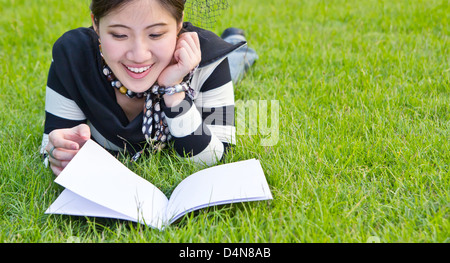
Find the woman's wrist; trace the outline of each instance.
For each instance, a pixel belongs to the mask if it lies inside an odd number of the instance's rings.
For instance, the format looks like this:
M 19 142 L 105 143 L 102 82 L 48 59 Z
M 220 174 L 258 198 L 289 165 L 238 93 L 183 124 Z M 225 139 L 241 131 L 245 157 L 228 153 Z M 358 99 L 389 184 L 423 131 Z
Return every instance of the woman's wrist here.
M 168 85 L 164 82 L 154 86 L 155 90 L 157 88 L 156 87 L 165 89 L 164 93 L 160 93 L 160 94 L 164 94 L 163 97 L 166 106 L 170 108 L 176 106 L 184 100 L 189 89 L 189 83 L 198 67 L 198 65 L 180 80 Z
M 159 81 L 157 82 L 159 86 L 165 87 L 169 87 L 174 86 L 183 82 L 183 78 L 182 78 L 178 80 L 164 81 L 157 80 Z
M 170 95 L 167 94 L 163 95 L 165 105 L 170 108 L 176 106 L 183 101 L 186 95 L 186 93 L 184 92 L 180 92 Z

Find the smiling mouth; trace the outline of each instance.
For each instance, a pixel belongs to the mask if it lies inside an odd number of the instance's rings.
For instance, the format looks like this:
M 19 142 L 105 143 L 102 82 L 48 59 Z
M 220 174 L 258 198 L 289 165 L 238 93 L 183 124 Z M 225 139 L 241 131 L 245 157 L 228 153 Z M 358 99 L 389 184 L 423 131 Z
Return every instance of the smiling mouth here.
M 145 72 L 151 68 L 151 66 L 141 67 L 138 68 L 125 66 L 128 70 L 134 73 L 139 74 Z
M 127 74 L 134 79 L 142 79 L 146 77 L 149 73 L 154 64 L 142 67 L 136 67 L 128 66 L 124 64 L 122 64 L 126 70 Z

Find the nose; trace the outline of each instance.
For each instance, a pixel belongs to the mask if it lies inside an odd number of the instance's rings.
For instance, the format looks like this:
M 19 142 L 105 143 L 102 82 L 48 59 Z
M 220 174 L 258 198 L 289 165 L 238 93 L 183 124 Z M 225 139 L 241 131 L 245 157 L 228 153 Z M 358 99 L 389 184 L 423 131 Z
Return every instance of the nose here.
M 153 57 L 152 56 L 151 50 L 149 44 L 147 44 L 145 40 L 140 38 L 138 38 L 134 40 L 130 46 L 129 50 L 127 53 L 127 59 L 134 63 L 139 64 L 143 64 L 150 61 L 149 60 Z

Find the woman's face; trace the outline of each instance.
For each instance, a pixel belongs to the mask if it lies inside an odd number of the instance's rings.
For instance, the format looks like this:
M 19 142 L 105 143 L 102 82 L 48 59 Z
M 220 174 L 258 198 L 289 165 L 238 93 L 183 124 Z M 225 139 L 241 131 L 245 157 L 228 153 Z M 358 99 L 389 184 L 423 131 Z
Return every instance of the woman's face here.
M 103 56 L 105 61 L 111 69 L 118 80 L 127 88 L 135 92 L 143 92 L 149 89 L 156 81 L 161 72 L 171 63 L 176 45 L 177 39 L 177 35 L 183 24 L 177 23 L 175 18 L 155 0 L 135 0 L 117 9 L 100 19 L 98 29 L 93 22 L 94 28 L 99 35 L 101 42 Z

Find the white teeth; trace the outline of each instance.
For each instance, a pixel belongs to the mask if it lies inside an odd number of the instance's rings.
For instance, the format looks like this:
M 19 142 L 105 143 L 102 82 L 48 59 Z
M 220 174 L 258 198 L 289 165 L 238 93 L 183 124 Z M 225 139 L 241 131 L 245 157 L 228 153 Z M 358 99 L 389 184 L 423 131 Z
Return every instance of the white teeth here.
M 146 66 L 148 67 L 137 68 L 127 67 L 129 70 L 135 73 L 141 73 L 148 70 L 151 66 Z

